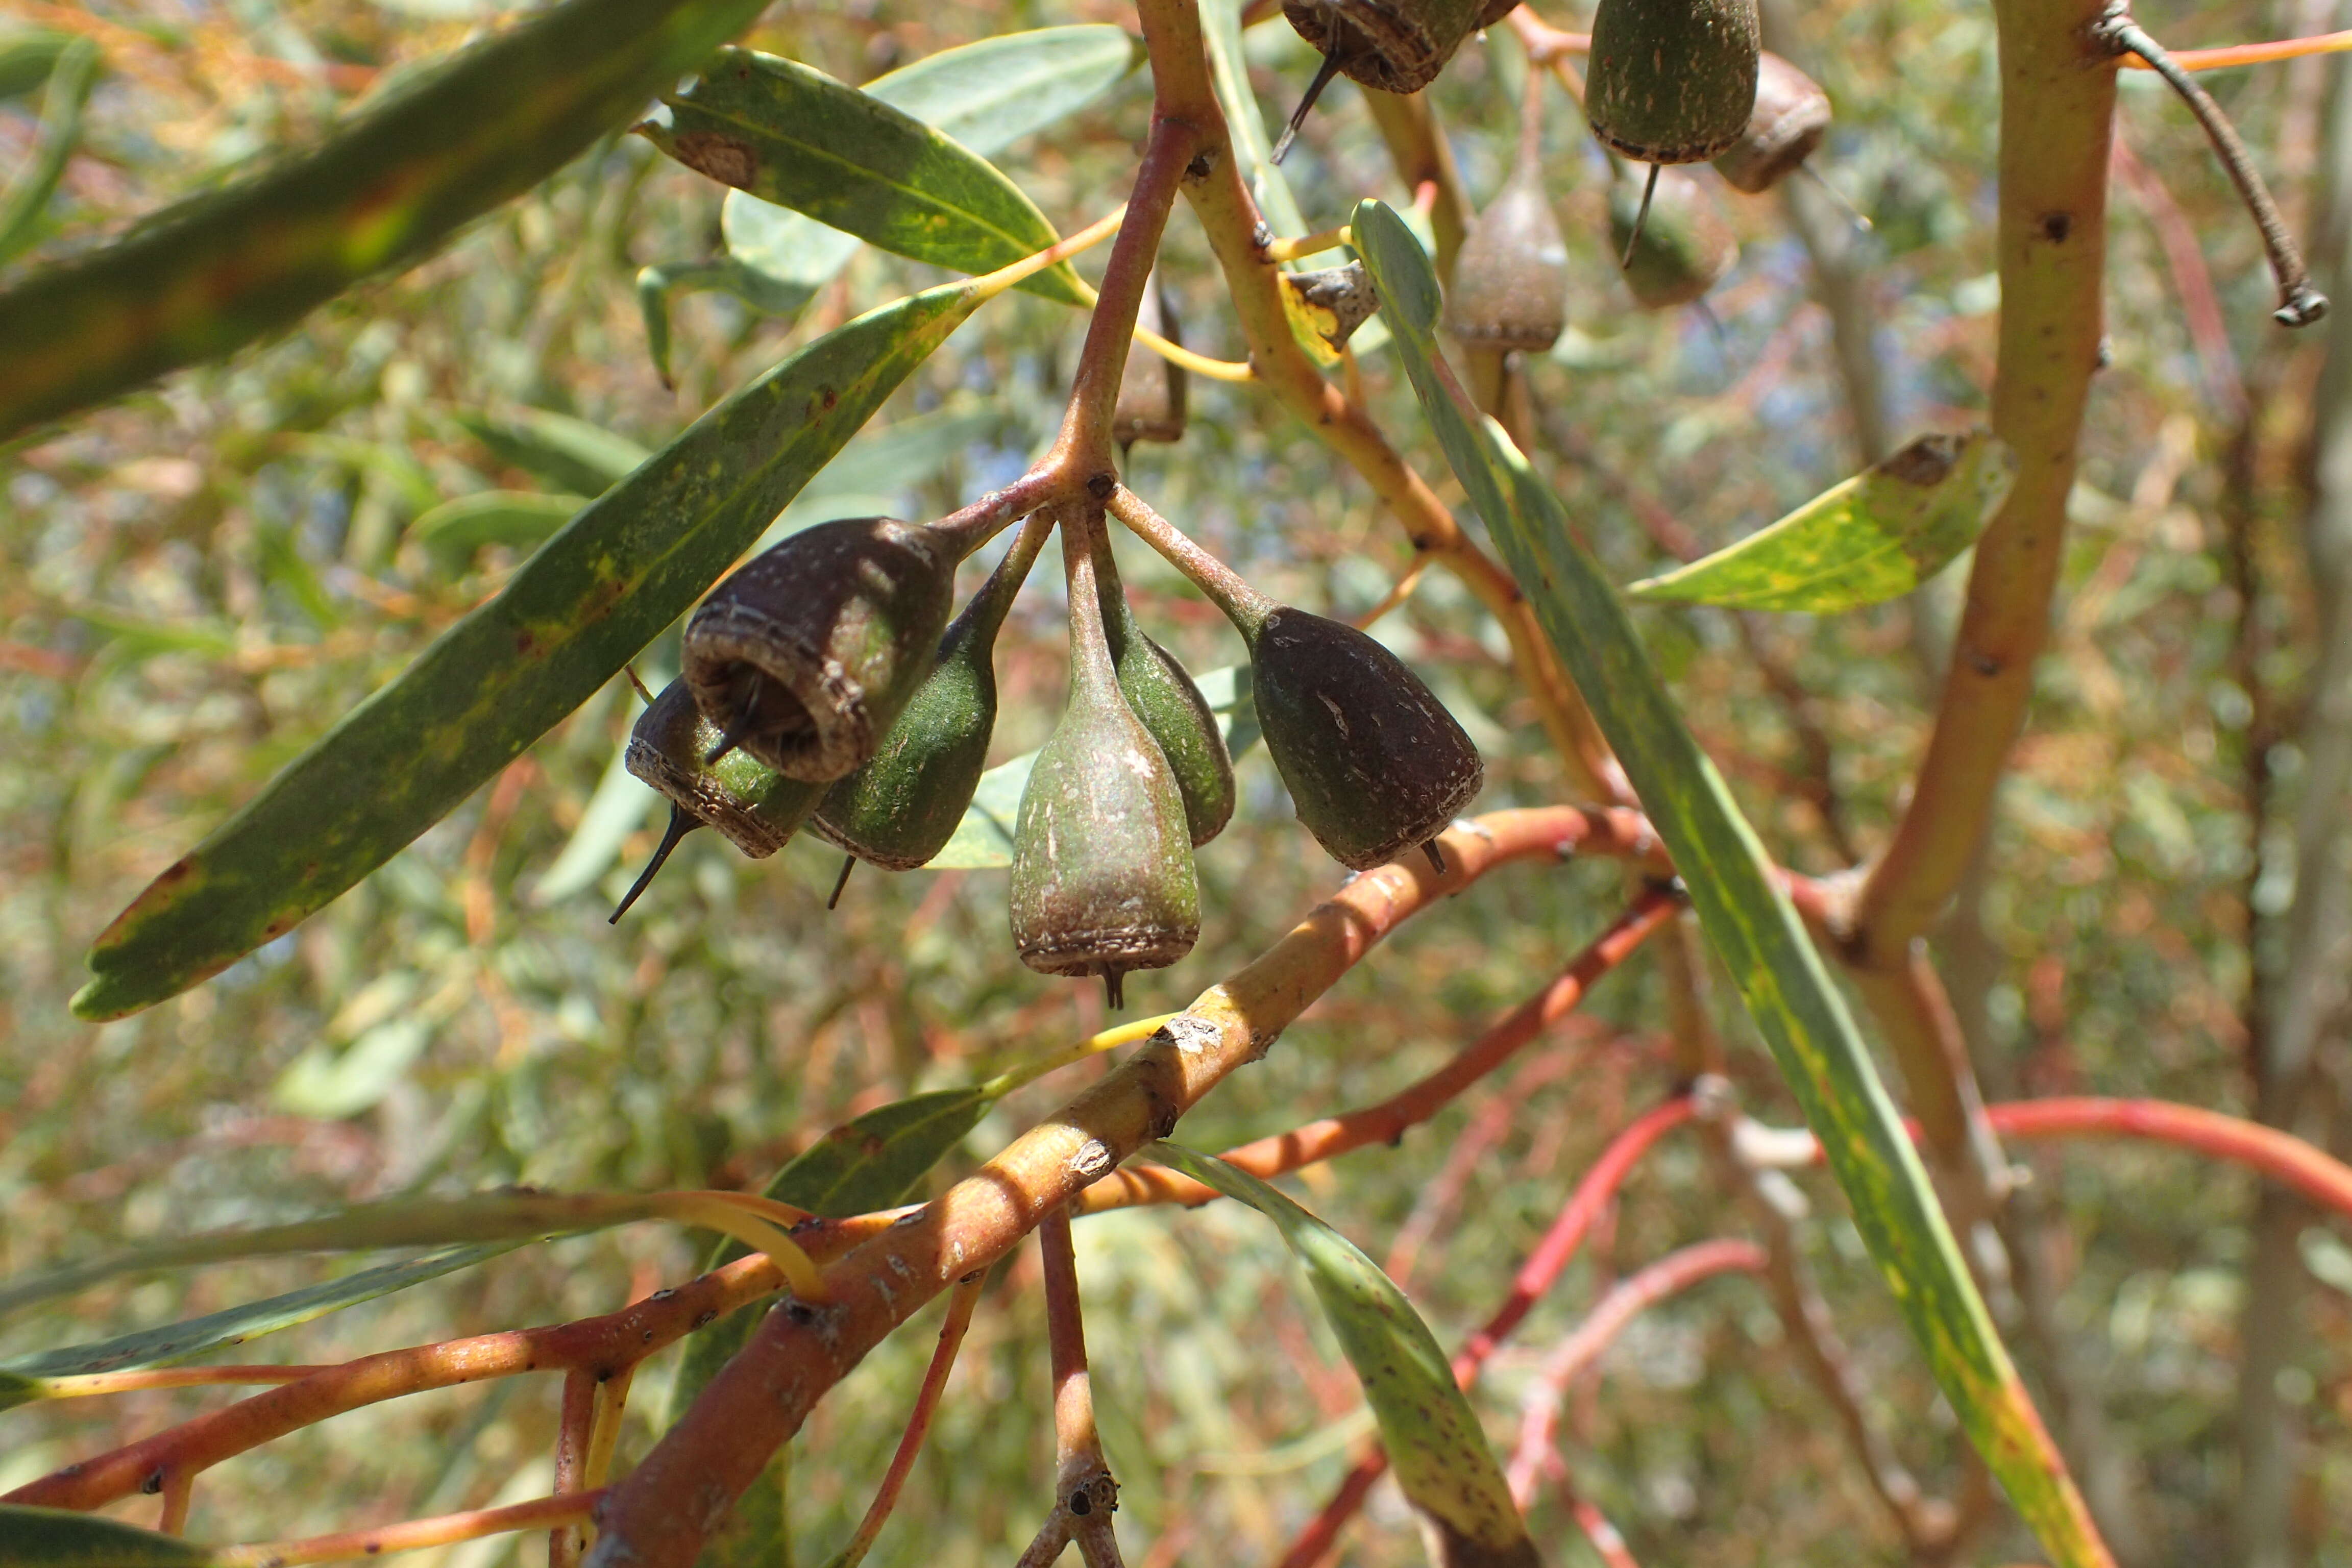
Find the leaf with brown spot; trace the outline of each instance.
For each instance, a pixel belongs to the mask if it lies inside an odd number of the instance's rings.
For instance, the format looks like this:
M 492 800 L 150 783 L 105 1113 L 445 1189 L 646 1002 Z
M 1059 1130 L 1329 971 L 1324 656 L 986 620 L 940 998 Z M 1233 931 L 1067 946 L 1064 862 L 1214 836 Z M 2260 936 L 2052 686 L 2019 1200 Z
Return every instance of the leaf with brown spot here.
M 983 289 L 955 282 L 886 305 L 814 341 L 717 405 L 567 523 L 490 599 L 442 634 L 401 674 L 355 709 L 113 921 L 88 956 L 94 978 L 72 1000 L 77 1015 L 96 1020 L 131 1013 L 201 983 L 340 895 L 431 826 L 606 682 L 700 596 L 901 383 L 984 299 Z M 807 416 L 820 391 L 835 399 L 820 417 Z
M 7 1568 L 217 1568 L 223 1560 L 206 1546 L 120 1521 L 70 1510 L 0 1503 L 0 1564 Z
M 667 99 L 671 124 L 645 123 L 637 130 L 672 157 L 723 183 L 904 257 L 973 274 L 991 272 L 1056 243 L 1055 227 L 1019 188 L 992 163 L 909 114 L 799 62 L 740 48 L 727 48 L 696 81 Z M 1065 262 L 1034 275 L 1020 286 L 1049 299 L 1083 305 L 1087 294 Z
M 1254 1207 L 1274 1222 L 1307 1274 L 1318 1303 L 1365 1391 L 1401 1488 L 1431 1526 L 1443 1568 L 1534 1568 L 1540 1561 L 1475 1414 L 1454 1380 L 1445 1355 L 1402 1291 L 1360 1248 L 1275 1188 L 1223 1161 L 1164 1141 L 1147 1147 L 1145 1154 Z
M 2018 468 L 2014 451 L 1989 431 L 1927 436 L 1746 538 L 1674 571 L 1633 584 L 1628 595 L 1642 600 L 1689 602 L 1749 609 L 1828 613 L 1879 603 L 1909 592 L 1943 569 L 1974 542 L 2006 499 Z

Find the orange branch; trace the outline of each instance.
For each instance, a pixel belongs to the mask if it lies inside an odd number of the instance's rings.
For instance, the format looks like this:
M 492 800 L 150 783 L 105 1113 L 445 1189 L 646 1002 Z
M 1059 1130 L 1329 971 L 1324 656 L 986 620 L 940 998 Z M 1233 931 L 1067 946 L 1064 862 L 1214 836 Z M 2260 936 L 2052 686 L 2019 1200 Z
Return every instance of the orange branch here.
M 1500 1020 L 1442 1067 L 1384 1101 L 1226 1151 L 1220 1157 L 1251 1174 L 1268 1179 L 1374 1144 L 1393 1144 L 1407 1130 L 1426 1121 L 1580 1003 L 1599 978 L 1612 970 L 1672 918 L 1680 901 L 1663 889 L 1645 892 L 1549 985 Z M 1160 1166 L 1120 1170 L 1087 1190 L 1080 1212 L 1090 1213 L 1139 1205 L 1173 1203 L 1195 1207 L 1219 1195 L 1213 1188 Z
M 1654 1107 L 1620 1132 L 1583 1177 L 1552 1225 L 1521 1268 L 1506 1300 L 1454 1358 L 1452 1367 L 1459 1385 L 1465 1389 L 1475 1383 L 1483 1365 L 1565 1268 L 1636 1163 L 1662 1136 L 1695 1117 L 1696 1103 L 1685 1095 Z M 1389 1463 L 1385 1449 L 1375 1445 L 1349 1472 L 1332 1499 L 1292 1543 L 1278 1568 L 1311 1568 L 1325 1556 Z
M 2352 50 L 2352 31 L 2340 31 L 2318 36 L 2194 50 L 2169 51 L 2172 61 L 2185 70 L 2198 71 L 2285 61 L 2300 58 Z M 2137 56 L 2125 56 L 2120 62 L 2126 68 L 2147 70 L 2154 68 Z
M 287 1542 L 213 1548 L 209 1554 L 213 1568 L 293 1568 L 299 1564 L 373 1557 L 475 1539 L 493 1534 L 538 1529 L 588 1516 L 605 1494 L 589 1491 L 550 1497 L 501 1508 L 473 1510 L 360 1531 L 341 1532 Z
M 616 1486 L 598 1520 L 604 1534 L 587 1560 L 595 1568 L 684 1568 L 697 1558 L 709 1530 L 825 1394 L 889 1332 L 956 1280 L 1001 1258 L 1048 1214 L 1066 1205 L 1150 1140 L 1170 1134 L 1182 1114 L 1237 1069 L 1265 1054 L 1283 1029 L 1402 921 L 1505 862 L 1586 849 L 1644 858 L 1652 849 L 1645 826 L 1632 814 L 1550 809 L 1496 812 L 1446 830 L 1444 874 L 1423 863 L 1392 863 L 1355 878 L 1256 962 L 1205 993 L 1102 1079 L 938 1199 L 912 1211 L 825 1270 L 825 1300 L 792 1300 L 765 1318 L 750 1342 L 631 1475 Z M 681 1510 L 675 1499 L 691 1493 L 709 1505 Z
M 1727 1272 L 1763 1273 L 1770 1261 L 1763 1248 L 1746 1239 L 1718 1238 L 1677 1250 L 1616 1285 L 1551 1352 L 1527 1396 L 1518 1443 L 1507 1472 L 1514 1499 L 1523 1510 L 1529 1504 L 1542 1458 L 1551 1454 L 1558 1415 L 1567 1387 L 1601 1354 L 1634 1317 L 1652 1306 L 1709 1278 Z
M 2282 1131 L 2224 1113 L 2159 1100 L 2072 1097 L 2011 1102 L 1988 1108 L 1992 1125 L 2002 1134 L 2018 1139 L 2130 1138 L 2167 1143 L 2249 1168 L 2295 1190 L 2316 1204 L 2352 1218 L 2352 1168 L 2308 1142 Z

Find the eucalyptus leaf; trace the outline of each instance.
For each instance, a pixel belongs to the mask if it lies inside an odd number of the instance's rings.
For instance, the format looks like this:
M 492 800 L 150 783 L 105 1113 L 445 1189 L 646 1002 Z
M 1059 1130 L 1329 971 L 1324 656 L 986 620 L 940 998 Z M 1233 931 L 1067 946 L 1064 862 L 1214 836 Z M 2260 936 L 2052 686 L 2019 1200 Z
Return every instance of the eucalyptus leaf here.
M 976 275 L 1003 268 L 1056 243 L 1055 229 L 1008 178 L 982 159 L 910 116 L 798 61 L 729 47 L 682 91 L 665 98 L 670 123 L 646 122 L 638 129 L 667 154 L 706 175 L 908 258 Z M 1020 287 L 1066 303 L 1085 303 L 1086 291 L 1066 262 L 1025 279 Z
M 814 341 L 711 409 L 668 446 L 580 512 L 490 599 L 441 635 L 408 668 L 350 713 L 230 820 L 159 877 L 99 938 L 88 959 L 94 976 L 72 1002 L 81 1017 L 117 1017 L 187 989 L 289 929 L 390 858 L 588 698 L 698 598 L 909 374 L 993 290 L 956 282 L 884 306 Z
M 43 218 L 79 137 L 82 114 L 101 67 L 101 56 L 95 42 L 83 38 L 71 41 L 56 58 L 44 91 L 39 138 L 32 156 L 0 192 L 0 265 L 15 258 L 40 238 Z
M 218 1568 L 223 1560 L 210 1549 L 180 1538 L 83 1512 L 0 1502 L 0 1568 Z
M 417 262 L 461 225 L 536 185 L 757 17 L 765 0 L 560 0 L 378 92 L 320 142 L 166 209 L 106 243 L 0 290 L 0 440 L 186 365 L 218 357 L 285 328 L 362 278 Z
M 1651 601 L 1679 601 L 1750 609 L 1831 613 L 1878 603 L 1906 594 L 1945 568 L 1974 542 L 2006 500 L 2018 468 L 2015 452 L 2004 442 L 1982 429 L 1958 435 L 1927 435 L 1747 538 L 1696 562 L 1630 586 L 1630 596 Z
M 529 491 L 492 490 L 453 499 L 421 514 L 409 526 L 406 536 L 425 548 L 446 568 L 458 569 L 481 547 L 493 544 L 533 550 L 560 530 L 587 501 L 582 496 Z
M 2105 1549 L 2084 1531 L 2082 1503 L 2022 1385 L 1963 1261 L 1927 1176 L 1845 1005 L 1777 879 L 1760 842 L 1677 712 L 1613 590 L 1573 537 L 1562 505 L 1492 420 L 1481 421 L 1437 353 L 1440 287 L 1427 255 L 1391 208 L 1364 201 L 1353 215 L 1353 237 L 1372 271 L 1410 379 L 1448 459 L 1618 756 L 1683 879 L 1705 930 L 1806 1115 L 1853 1209 L 1858 1229 L 1960 1423 L 2045 1549 L 2063 1565 L 2105 1563 Z
M 1125 29 L 1104 23 L 1037 29 L 981 40 L 936 53 L 866 83 L 860 91 L 911 116 L 983 159 L 1087 106 L 1132 71 L 1142 58 L 1137 41 Z M 762 312 L 788 316 L 798 310 L 856 255 L 861 242 L 854 236 L 740 190 L 731 190 L 721 206 L 721 230 L 729 256 L 718 263 L 648 268 L 639 278 L 640 299 L 656 365 L 667 374 L 667 298 L 681 289 L 721 289 Z
M 1276 1189 L 1222 1160 L 1163 1141 L 1148 1146 L 1142 1152 L 1255 1209 L 1273 1221 L 1304 1268 L 1328 1321 L 1363 1387 L 1400 1487 L 1431 1528 L 1436 1561 L 1446 1568 L 1510 1564 L 1534 1568 L 1540 1561 L 1475 1415 L 1452 1373 L 1449 1360 L 1402 1290 L 1355 1245 Z
M 496 416 L 463 410 L 455 415 L 457 423 L 488 447 L 498 460 L 525 470 L 554 489 L 587 496 L 598 495 L 641 466 L 652 453 L 639 443 L 584 419 L 546 409 L 521 407 Z
M 60 57 L 81 39 L 79 35 L 48 29 L 12 27 L 0 35 L 0 101 L 25 96 L 44 86 Z
M 362 1205 L 318 1217 L 278 1226 L 204 1233 L 147 1243 L 74 1264 L 0 1282 L 0 1313 L 79 1291 L 110 1279 L 255 1258 L 520 1240 L 582 1233 L 670 1215 L 667 1195 L 622 1193 L 550 1194 L 519 1189 L 451 1199 L 403 1198 Z
M 495 1241 L 440 1248 L 408 1260 L 373 1267 L 309 1287 L 181 1321 L 104 1341 L 15 1357 L 0 1365 L 0 1379 L 77 1375 L 170 1365 L 272 1333 L 478 1264 L 517 1248 L 521 1242 Z M 6 1396 L 7 1384 L 0 1381 L 0 1400 Z

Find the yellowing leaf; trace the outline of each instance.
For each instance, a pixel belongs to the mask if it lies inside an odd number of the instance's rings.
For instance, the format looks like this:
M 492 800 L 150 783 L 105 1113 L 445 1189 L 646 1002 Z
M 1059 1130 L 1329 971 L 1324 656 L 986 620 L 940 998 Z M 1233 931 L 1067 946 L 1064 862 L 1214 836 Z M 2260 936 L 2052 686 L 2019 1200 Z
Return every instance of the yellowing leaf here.
M 1431 1528 L 1434 1560 L 1445 1568 L 1532 1568 L 1540 1562 L 1479 1424 L 1434 1337 L 1400 1289 L 1360 1248 L 1281 1192 L 1223 1161 L 1164 1141 L 1150 1146 L 1147 1154 L 1256 1209 L 1274 1222 L 1306 1271 L 1318 1300 L 1371 1406 L 1401 1488 Z
M 1634 584 L 1627 592 L 1637 599 L 1696 603 L 1750 609 L 1829 613 L 1878 603 L 1909 592 L 1943 569 L 1972 542 L 2005 500 L 2017 472 L 2017 457 L 2005 442 L 1981 429 L 1966 433 L 1928 435 L 1738 542 L 1672 572 Z

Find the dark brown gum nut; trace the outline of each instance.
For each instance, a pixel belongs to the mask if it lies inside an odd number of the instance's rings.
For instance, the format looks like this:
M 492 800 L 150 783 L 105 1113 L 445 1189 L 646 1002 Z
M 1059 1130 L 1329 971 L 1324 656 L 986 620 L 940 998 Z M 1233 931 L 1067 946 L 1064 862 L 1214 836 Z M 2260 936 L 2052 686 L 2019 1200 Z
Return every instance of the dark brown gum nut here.
M 1264 739 L 1304 824 L 1328 853 L 1353 870 L 1370 870 L 1413 847 L 1426 844 L 1468 807 L 1483 784 L 1483 766 L 1475 747 L 1453 716 L 1409 668 L 1376 639 L 1344 624 L 1284 605 L 1266 617 L 1252 639 L 1253 690 Z
M 892 519 L 870 518 L 821 523 L 791 536 L 725 579 L 695 613 L 685 634 L 685 674 L 698 707 L 733 745 L 793 779 L 824 783 L 845 776 L 871 757 L 930 667 L 951 606 L 955 553 L 949 541 L 925 529 Z
M 1539 353 L 1549 351 L 1565 329 L 1569 264 L 1565 240 L 1542 184 L 1539 160 L 1523 154 L 1505 184 L 1473 224 L 1459 251 L 1446 311 L 1447 327 L 1459 340 L 1473 346 Z
M 1284 0 L 1284 15 L 1297 32 L 1347 75 L 1366 87 L 1399 94 L 1415 91 L 1433 80 L 1473 30 L 1494 0 Z
M 1084 542 L 1071 566 L 1072 668 L 1068 702 L 1056 728 L 1037 757 L 1019 806 L 1008 909 L 1016 950 L 1025 966 L 1050 974 L 1103 976 L 1117 994 L 1118 977 L 1130 971 L 1167 966 L 1191 952 L 1200 930 L 1198 888 L 1181 794 L 1160 748 L 1121 694 L 1105 640 Z M 1065 524 L 1065 552 L 1074 549 Z
M 1715 167 L 1732 186 L 1747 194 L 1765 193 L 1802 164 L 1824 140 L 1833 116 L 1825 91 L 1805 73 L 1778 55 L 1761 53 L 1755 103 L 1746 131 L 1733 146 L 1714 159 Z
M 1185 371 L 1138 342 L 1129 346 L 1112 419 L 1112 437 L 1124 447 L 1137 442 L 1174 443 L 1182 438 L 1186 426 L 1188 388 Z M 1181 347 L 1181 324 L 1161 289 L 1156 269 L 1147 280 L 1137 323 Z
M 1192 844 L 1196 847 L 1213 840 L 1230 821 L 1237 798 L 1231 757 L 1209 704 L 1181 663 L 1139 627 L 1120 584 L 1105 531 L 1097 535 L 1095 563 L 1097 595 L 1117 680 L 1131 709 L 1159 745 L 1181 794 Z
M 1592 19 L 1585 107 L 1591 128 L 1603 142 L 1633 159 L 1651 163 L 1677 164 L 1707 161 L 1735 145 L 1748 127 L 1758 88 L 1760 34 L 1756 0 L 1601 0 Z
M 1738 257 L 1738 244 L 1713 194 L 1689 176 L 1669 168 L 1660 172 L 1651 205 L 1629 259 L 1621 260 L 1621 270 L 1637 302 L 1644 309 L 1661 311 L 1688 304 L 1702 297 L 1732 268 Z M 1629 179 L 1615 184 L 1610 196 L 1610 226 L 1612 253 L 1622 258 L 1641 206 L 1642 180 Z
M 943 635 L 932 669 L 902 710 L 872 760 L 830 787 L 809 824 L 814 832 L 855 857 L 888 869 L 908 869 L 927 863 L 945 846 L 964 816 L 983 770 L 999 702 L 992 658 L 996 637 L 1035 552 L 1019 542 Z
M 716 829 L 750 858 L 761 858 L 775 853 L 805 821 L 824 793 L 821 786 L 790 779 L 740 752 L 730 752 L 713 764 L 704 760 L 720 741 L 719 731 L 701 715 L 683 679 L 672 681 L 639 716 L 624 755 L 627 770 L 698 821 Z

